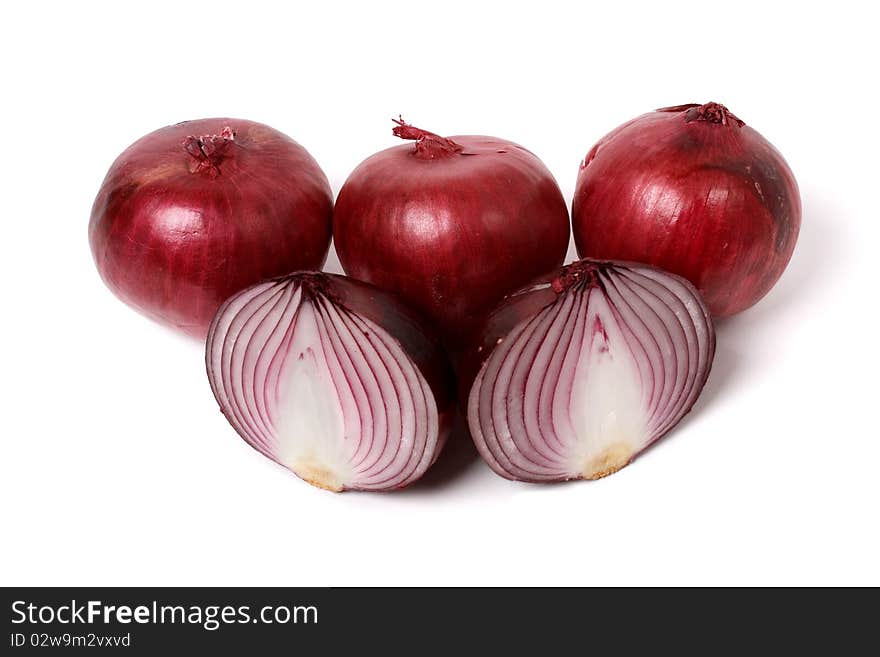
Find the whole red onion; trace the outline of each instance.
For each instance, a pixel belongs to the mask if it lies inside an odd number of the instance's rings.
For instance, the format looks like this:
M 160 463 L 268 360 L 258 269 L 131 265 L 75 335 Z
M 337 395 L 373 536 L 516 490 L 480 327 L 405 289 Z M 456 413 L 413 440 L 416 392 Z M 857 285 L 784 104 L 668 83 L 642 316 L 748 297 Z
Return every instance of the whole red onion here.
M 792 256 L 801 221 L 801 203 L 795 178 L 780 153 L 758 133 L 717 102 L 664 108 L 638 117 L 610 132 L 589 151 L 581 166 L 573 202 L 572 225 L 578 252 L 582 257 L 629 260 L 649 263 L 688 278 L 701 292 L 715 317 L 732 315 L 753 305 L 773 287 Z
M 456 136 L 448 139 L 401 122 L 392 131 L 397 137 L 416 141 L 415 145 L 402 145 L 381 151 L 361 163 L 348 178 L 338 195 L 334 216 L 334 240 L 341 264 L 347 274 L 398 293 L 403 299 L 435 321 L 448 341 L 455 343 L 506 293 L 514 290 L 541 273 L 562 264 L 569 240 L 569 222 L 565 201 L 552 175 L 535 155 L 513 142 L 486 136 Z
M 325 262 L 331 239 L 332 196 L 328 181 L 314 159 L 295 141 L 266 125 L 238 119 L 216 118 L 179 123 L 150 133 L 126 149 L 111 166 L 94 202 L 89 229 L 90 245 L 101 277 L 115 294 L 147 316 L 199 338 L 203 338 L 218 307 L 228 296 L 260 280 L 297 270 L 318 268 Z
M 247 288 L 225 302 L 214 319 L 207 339 L 206 356 L 208 377 L 221 410 L 242 438 L 264 455 L 282 465 L 315 486 L 335 491 L 348 489 L 382 491 L 405 487 L 418 479 L 436 459 L 447 438 L 454 406 L 451 370 L 439 343 L 425 323 L 387 292 L 345 277 L 311 272 L 299 272 Z
M 694 405 L 708 377 L 714 355 L 715 333 L 708 310 L 694 287 L 683 278 L 643 264 L 593 261 L 584 259 L 567 266 L 506 297 L 484 322 L 479 338 L 465 355 L 462 369 L 467 395 L 467 419 L 471 434 L 480 454 L 495 472 L 506 478 L 534 482 L 600 478 L 617 471 L 674 427 Z

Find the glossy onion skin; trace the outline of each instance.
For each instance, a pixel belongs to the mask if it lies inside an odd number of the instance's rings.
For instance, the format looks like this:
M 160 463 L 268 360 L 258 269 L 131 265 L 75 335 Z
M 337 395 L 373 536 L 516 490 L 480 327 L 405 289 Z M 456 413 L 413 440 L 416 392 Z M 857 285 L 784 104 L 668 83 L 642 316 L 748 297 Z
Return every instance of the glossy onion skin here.
M 424 159 L 412 145 L 396 146 L 373 155 L 355 168 L 338 195 L 334 216 L 334 240 L 341 264 L 347 274 L 393 291 L 437 324 L 448 343 L 455 343 L 504 295 L 564 261 L 570 233 L 567 206 L 555 180 L 540 160 L 529 151 L 509 141 L 485 136 L 456 136 L 448 138 L 462 150 Z
M 460 394 L 466 410 L 470 433 L 483 460 L 501 477 L 530 483 L 600 478 L 618 471 L 671 430 L 692 408 L 708 379 L 715 350 L 715 332 L 709 312 L 698 292 L 687 280 L 650 266 L 636 263 L 595 261 L 584 259 L 542 277 L 526 287 L 506 297 L 487 318 L 465 357 Z M 634 377 L 630 379 L 634 414 L 623 413 L 627 406 L 616 401 L 626 397 L 622 379 L 603 376 L 616 362 Z M 613 401 L 597 414 L 599 423 L 578 423 L 572 419 L 591 407 L 601 407 L 603 393 Z M 640 432 L 604 429 L 608 420 L 621 427 L 642 427 Z M 577 394 L 592 375 L 597 379 L 590 395 Z M 584 427 L 603 427 L 592 435 Z
M 710 103 L 702 106 L 686 105 L 649 112 L 617 128 L 592 147 L 580 168 L 572 208 L 572 228 L 580 257 L 627 260 L 649 263 L 689 279 L 700 290 L 715 318 L 729 316 L 752 306 L 775 285 L 792 256 L 801 221 L 801 204 L 796 180 L 781 154 L 755 130 L 741 122 L 721 105 Z
M 268 126 L 240 119 L 214 118 L 185 122 L 160 129 L 141 138 L 122 153 L 112 165 L 94 202 L 89 229 L 89 241 L 96 264 L 105 283 L 118 297 L 152 319 L 198 338 L 204 338 L 217 308 L 230 295 L 255 282 L 300 269 L 320 269 L 326 258 L 331 238 L 332 194 L 326 177 L 310 154 L 292 139 Z M 215 164 L 198 168 L 198 160 L 184 149 L 187 138 L 221 134 L 228 127 L 235 133 Z
M 436 459 L 447 440 L 455 407 L 453 374 L 440 342 L 423 320 L 386 291 L 346 277 L 315 272 L 298 272 L 246 288 L 223 303 L 212 323 L 206 342 L 206 373 L 221 410 L 237 432 L 252 447 L 315 486 L 333 491 L 352 490 L 388 491 L 403 488 L 418 480 Z M 316 362 L 336 362 L 336 367 L 319 370 L 332 385 L 322 389 L 312 378 L 303 388 L 301 364 L 317 356 L 297 340 L 297 333 L 312 322 L 307 317 L 318 318 L 320 340 Z M 427 414 L 435 419 L 411 420 L 422 428 L 409 435 L 408 441 L 397 440 L 404 424 L 401 414 L 396 422 L 390 408 L 413 408 L 409 391 L 436 410 Z M 319 411 L 346 407 L 334 405 L 341 396 L 349 402 L 344 434 L 322 435 L 321 431 L 331 425 L 333 416 Z M 284 429 L 284 421 L 314 414 L 317 423 L 300 422 L 300 426 L 316 428 L 317 439 Z M 318 447 L 308 450 L 309 455 L 322 452 L 348 455 L 343 461 L 311 458 L 306 462 L 292 445 L 304 442 Z M 289 392 L 293 387 L 312 396 L 304 401 Z M 354 445 L 361 458 L 356 463 L 350 452 Z M 321 437 L 334 441 L 334 445 L 319 444 Z M 339 478 L 340 471 L 348 471 L 349 478 Z M 409 385 L 400 385 L 407 372 Z

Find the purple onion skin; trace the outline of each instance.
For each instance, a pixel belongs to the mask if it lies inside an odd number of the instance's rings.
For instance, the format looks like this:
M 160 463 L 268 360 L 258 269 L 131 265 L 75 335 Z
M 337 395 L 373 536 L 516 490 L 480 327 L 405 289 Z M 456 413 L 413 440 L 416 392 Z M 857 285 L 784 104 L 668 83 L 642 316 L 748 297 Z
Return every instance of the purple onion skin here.
M 587 154 L 580 169 L 572 206 L 572 228 L 580 257 L 646 262 L 687 278 L 699 289 L 715 318 L 729 316 L 751 307 L 773 287 L 791 258 L 800 228 L 801 204 L 797 183 L 782 155 L 757 132 L 717 103 L 664 108 L 641 116 L 622 125 L 601 139 Z
M 393 133 L 417 143 L 389 148 L 369 157 L 352 172 L 339 193 L 334 214 L 334 240 L 341 264 L 347 274 L 390 290 L 437 324 L 448 344 L 457 344 L 462 335 L 473 329 L 503 295 L 523 285 L 536 276 L 563 263 L 570 235 L 568 214 L 563 196 L 551 173 L 535 155 L 511 141 L 487 136 L 457 136 L 446 138 L 400 123 Z
M 227 300 L 220 308 L 210 328 L 206 343 L 206 361 L 208 378 L 221 410 L 241 437 L 259 452 L 289 469 L 312 485 L 332 491 L 353 490 L 388 491 L 406 487 L 417 481 L 438 457 L 449 435 L 455 410 L 455 386 L 451 366 L 439 340 L 426 322 L 389 293 L 371 285 L 342 276 L 317 272 L 296 272 L 245 289 Z M 299 291 L 313 308 L 329 304 L 337 311 L 349 313 L 375 325 L 372 329 L 362 326 L 355 337 L 384 344 L 374 332 L 377 326 L 395 343 L 424 379 L 436 404 L 437 430 L 434 442 L 426 440 L 421 453 L 411 446 L 412 456 L 405 475 L 393 470 L 380 470 L 381 477 L 394 479 L 386 485 L 379 481 L 344 481 L 330 475 L 325 463 L 313 463 L 306 469 L 284 461 L 283 438 L 276 422 L 283 413 L 284 396 L 279 385 L 286 375 L 287 362 L 301 361 L 311 355 L 289 351 L 296 338 L 298 310 L 284 321 L 274 307 L 268 316 L 259 314 L 279 299 L 271 296 L 281 290 Z M 356 388 L 369 378 L 363 371 L 349 371 L 334 384 L 338 393 L 341 387 Z M 370 416 L 361 416 L 358 426 L 376 425 L 368 419 L 382 410 L 370 404 Z M 394 444 L 389 440 L 381 448 L 395 454 L 404 449 L 403 443 Z M 276 322 L 273 335 L 286 337 L 282 340 L 269 340 L 263 330 Z M 337 348 L 328 339 L 321 349 L 325 354 Z M 360 441 L 364 436 L 346 433 L 343 440 Z M 256 387 L 245 394 L 240 381 L 250 382 Z M 249 375 L 242 369 L 249 361 L 253 370 Z M 264 408 L 260 411 L 257 399 L 264 399 Z M 402 399 L 400 388 L 395 387 L 397 399 Z M 368 444 L 380 441 L 374 434 Z M 242 307 L 241 298 L 250 300 Z M 323 324 L 326 333 L 333 329 Z M 279 431 L 274 435 L 267 427 Z
M 122 153 L 112 165 L 94 201 L 89 229 L 90 246 L 99 272 L 105 283 L 118 297 L 148 317 L 197 338 L 204 338 L 217 308 L 228 296 L 258 281 L 299 269 L 319 269 L 326 259 L 331 239 L 332 194 L 326 177 L 310 154 L 292 139 L 268 126 L 240 119 L 214 118 L 185 122 L 160 129 L 141 138 Z
M 468 339 L 469 345 L 455 354 L 456 371 L 459 379 L 459 402 L 465 410 L 467 406 L 467 398 L 472 384 L 477 374 L 496 346 L 521 322 L 533 316 L 555 301 L 558 296 L 551 287 L 551 282 L 559 276 L 559 269 L 546 273 L 536 278 L 528 285 L 504 297 L 476 329 L 472 331 Z
M 662 438 L 691 410 L 708 378 L 715 350 L 715 333 L 710 313 L 699 293 L 686 279 L 644 264 L 619 261 L 602 261 L 583 259 L 535 279 L 531 284 L 507 296 L 485 319 L 481 327 L 471 337 L 471 346 L 461 353 L 457 364 L 460 377 L 459 401 L 465 409 L 472 437 L 479 453 L 496 474 L 508 479 L 530 482 L 562 481 L 572 479 L 596 479 L 612 474 L 628 464 L 642 452 Z M 594 461 L 590 469 L 577 473 L 527 474 L 506 468 L 475 423 L 471 395 L 478 376 L 499 347 L 516 335 L 518 328 L 561 301 L 571 288 L 590 280 L 598 280 L 597 273 L 606 271 L 644 273 L 669 283 L 692 309 L 699 332 L 703 334 L 698 363 L 694 365 L 694 354 L 689 354 L 689 368 L 696 367 L 686 397 L 677 397 L 679 407 L 665 420 L 668 424 L 637 450 L 610 449 Z M 679 317 L 686 315 L 678 308 Z M 560 380 L 554 379 L 554 385 L 559 385 Z

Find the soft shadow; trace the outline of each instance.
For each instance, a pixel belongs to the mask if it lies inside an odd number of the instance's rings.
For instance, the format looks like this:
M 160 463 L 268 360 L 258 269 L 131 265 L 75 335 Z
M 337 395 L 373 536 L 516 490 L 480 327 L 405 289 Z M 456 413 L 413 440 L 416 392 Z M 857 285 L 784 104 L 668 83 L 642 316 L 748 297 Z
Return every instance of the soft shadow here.
M 736 378 L 741 365 L 741 356 L 729 343 L 726 339 L 726 335 L 732 330 L 730 323 L 722 322 L 716 326 L 716 350 L 708 380 L 692 411 L 686 418 L 690 417 L 704 406 L 711 405 L 717 396 L 725 390 L 729 389 Z
M 408 491 L 419 493 L 442 489 L 452 484 L 456 479 L 461 478 L 466 471 L 479 466 L 479 456 L 468 431 L 462 412 L 457 412 L 451 432 L 448 440 L 436 463 L 426 472 L 424 476 L 411 486 L 400 492 L 404 494 Z
M 804 210 L 800 232 L 792 259 L 776 286 L 752 308 L 744 312 L 743 316 L 760 321 L 764 321 L 777 315 L 788 306 L 806 303 L 821 288 L 835 284 L 833 280 L 841 270 L 836 264 L 844 261 L 848 256 L 846 246 L 841 239 L 840 225 L 847 221 L 822 192 L 812 190 L 803 194 Z
M 652 450 L 659 443 L 663 443 L 673 440 L 695 417 L 700 415 L 705 407 L 712 407 L 716 399 L 732 388 L 732 382 L 739 378 L 741 371 L 742 360 L 736 350 L 726 345 L 724 338 L 726 330 L 725 325 L 721 325 L 716 330 L 717 338 L 716 351 L 709 377 L 703 390 L 691 410 L 670 430 L 668 434 L 648 447 L 645 452 Z
M 840 223 L 840 214 L 819 192 L 804 193 L 804 213 L 798 241 L 792 260 L 775 288 L 753 307 L 735 316 L 716 321 L 716 351 L 709 379 L 694 408 L 670 434 L 671 438 L 696 415 L 715 404 L 718 398 L 730 392 L 751 369 L 750 359 L 752 352 L 749 345 L 756 345 L 758 354 L 767 351 L 768 345 L 761 342 L 768 322 L 778 322 L 785 313 L 802 312 L 797 307 L 812 304 L 826 286 L 838 284 L 832 279 L 839 274 L 834 264 L 847 256 L 836 225 Z

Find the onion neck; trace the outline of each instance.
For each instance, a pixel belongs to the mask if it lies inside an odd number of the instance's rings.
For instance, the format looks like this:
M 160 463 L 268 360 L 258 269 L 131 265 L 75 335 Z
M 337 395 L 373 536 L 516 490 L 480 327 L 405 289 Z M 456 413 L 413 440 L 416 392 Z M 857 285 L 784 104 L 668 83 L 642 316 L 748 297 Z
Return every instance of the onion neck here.
M 561 294 L 573 286 L 580 285 L 586 288 L 600 286 L 599 277 L 599 272 L 601 268 L 601 264 L 593 261 L 581 260 L 572 263 L 563 267 L 559 275 L 551 281 L 551 288 L 557 295 Z
M 403 139 L 416 141 L 414 154 L 418 159 L 430 160 L 441 159 L 453 156 L 461 152 L 462 147 L 450 139 L 438 135 L 434 133 L 417 128 L 407 123 L 401 117 L 397 119 L 392 119 L 396 126 L 392 131 L 393 135 Z
M 334 301 L 339 301 L 331 290 L 327 275 L 321 272 L 299 272 L 292 275 L 279 277 L 279 280 L 291 279 L 296 281 L 306 295 L 313 299 L 317 299 L 320 297 L 328 298 Z
M 715 102 L 710 102 L 699 106 L 691 108 L 685 113 L 685 122 L 698 121 L 704 121 L 709 123 L 725 125 L 734 125 L 741 128 L 745 123 L 737 117 L 723 105 Z
M 189 173 L 203 173 L 213 179 L 220 175 L 220 164 L 229 154 L 228 150 L 235 137 L 235 133 L 231 127 L 225 126 L 219 135 L 187 136 L 181 145 L 190 158 L 189 165 Z
M 700 105 L 695 103 L 663 108 L 656 110 L 660 112 L 684 112 L 685 122 L 690 123 L 695 121 L 727 126 L 741 127 L 746 124 L 731 112 L 726 106 L 715 102 L 710 102 Z

